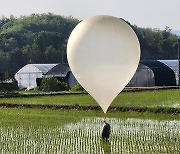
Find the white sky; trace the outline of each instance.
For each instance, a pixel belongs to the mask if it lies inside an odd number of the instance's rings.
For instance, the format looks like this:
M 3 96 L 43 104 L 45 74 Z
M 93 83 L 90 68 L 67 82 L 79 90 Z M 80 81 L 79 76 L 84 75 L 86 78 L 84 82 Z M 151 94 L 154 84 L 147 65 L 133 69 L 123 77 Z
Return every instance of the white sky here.
M 110 15 L 123 18 L 131 23 L 141 27 L 147 27 L 164 29 L 167 25 L 173 30 L 180 30 L 180 0 L 0 0 L 0 17 L 4 16 L 8 17 L 11 15 L 18 17 L 21 15 L 29 15 L 33 13 L 45 13 L 49 12 L 60 15 L 68 16 L 72 16 L 79 19 L 84 19 L 90 16 L 103 14 L 106 15 Z

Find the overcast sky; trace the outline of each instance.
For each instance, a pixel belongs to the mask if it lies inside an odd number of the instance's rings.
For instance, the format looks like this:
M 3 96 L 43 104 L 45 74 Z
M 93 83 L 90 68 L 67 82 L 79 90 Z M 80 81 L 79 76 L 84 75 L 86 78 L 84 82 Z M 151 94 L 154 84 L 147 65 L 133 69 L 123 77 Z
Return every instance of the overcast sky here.
M 173 30 L 180 30 L 180 0 L 0 0 L 0 17 L 4 16 L 8 17 L 11 15 L 18 17 L 21 15 L 29 15 L 33 13 L 45 13 L 49 12 L 60 15 L 68 16 L 72 16 L 81 20 L 94 15 L 110 15 L 123 18 L 131 23 L 136 25 L 140 27 L 147 27 L 164 29 L 167 25 Z

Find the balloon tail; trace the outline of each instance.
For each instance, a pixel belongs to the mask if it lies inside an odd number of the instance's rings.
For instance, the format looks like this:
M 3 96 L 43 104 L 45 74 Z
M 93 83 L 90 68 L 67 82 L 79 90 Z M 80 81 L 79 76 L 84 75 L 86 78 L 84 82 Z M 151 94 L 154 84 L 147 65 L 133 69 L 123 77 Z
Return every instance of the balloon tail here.
M 105 112 L 104 117 L 104 121 L 106 121 L 106 118 L 107 116 Z

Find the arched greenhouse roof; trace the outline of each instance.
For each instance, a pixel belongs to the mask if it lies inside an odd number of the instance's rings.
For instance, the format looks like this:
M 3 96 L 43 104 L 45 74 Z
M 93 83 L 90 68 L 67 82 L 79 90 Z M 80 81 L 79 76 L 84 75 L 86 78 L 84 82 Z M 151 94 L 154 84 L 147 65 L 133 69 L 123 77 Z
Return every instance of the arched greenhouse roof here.
M 28 64 L 26 65 L 19 70 L 16 74 L 18 74 L 22 73 L 20 74 L 25 73 L 33 73 L 38 72 L 44 74 L 48 72 L 50 70 L 55 66 L 59 64 Z
M 169 67 L 173 70 L 176 76 L 176 80 L 178 80 L 179 71 L 179 67 L 178 64 L 179 66 L 179 61 L 177 60 L 157 60 L 163 63 Z
M 59 64 L 29 64 L 32 65 L 38 68 L 39 70 L 43 72 L 44 75 L 46 73 L 54 67 L 58 65 Z
M 149 67 L 145 65 L 140 62 L 136 71 L 136 72 L 133 77 L 130 81 L 127 86 L 130 87 L 148 87 L 155 86 L 154 72 Z
M 45 75 L 49 75 L 54 74 L 54 76 L 62 76 L 63 77 L 67 75 L 67 74 L 70 70 L 71 69 L 67 66 L 62 64 L 59 64 L 55 66 L 46 73 Z
M 155 85 L 158 86 L 175 86 L 176 84 L 175 74 L 173 70 L 165 64 L 159 61 L 153 60 L 149 60 L 147 61 L 141 61 L 141 63 L 149 67 L 154 72 L 155 80 Z

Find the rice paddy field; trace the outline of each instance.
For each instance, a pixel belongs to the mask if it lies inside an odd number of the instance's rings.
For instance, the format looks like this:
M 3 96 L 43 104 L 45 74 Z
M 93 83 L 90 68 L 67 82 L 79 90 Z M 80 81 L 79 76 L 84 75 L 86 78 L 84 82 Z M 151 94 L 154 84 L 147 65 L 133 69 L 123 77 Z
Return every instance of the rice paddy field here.
M 104 119 L 104 113 L 100 110 L 86 110 L 86 111 L 74 109 L 75 110 L 53 109 L 21 108 L 0 108 L 0 153 L 3 154 L 79 154 L 144 154 L 158 154 L 162 153 L 169 154 L 180 154 L 180 114 L 155 113 L 147 112 L 130 112 L 108 111 L 107 117 L 107 121 L 111 126 L 111 134 L 108 142 L 101 140 L 101 132 Z M 135 107 L 139 106 L 144 107 L 161 107 L 180 108 L 180 92 L 177 90 L 164 90 L 162 91 L 122 93 L 116 98 L 112 104 L 112 106 L 131 106 Z M 96 102 L 87 94 L 81 95 L 66 95 L 50 96 L 10 98 L 0 98 L 0 103 L 23 104 L 40 104 L 45 105 L 50 104 L 63 105 L 88 105 L 97 106 Z
M 169 108 L 175 108 L 180 109 L 180 91 L 179 89 L 175 89 L 173 90 L 160 90 L 154 91 L 134 92 L 124 92 L 119 94 L 112 103 L 111 106 L 128 107 L 141 107 L 156 108 L 160 107 Z M 69 105 L 90 106 L 98 106 L 98 105 L 94 99 L 88 94 L 69 94 L 71 95 L 67 95 L 47 96 L 42 96 L 24 97 L 0 98 L 0 105 L 1 103 L 20 104 L 30 104 L 51 105 Z
M 111 126 L 111 134 L 108 142 L 102 141 L 101 136 L 100 137 L 103 124 L 103 113 L 100 111 L 89 111 L 67 110 L 31 109 L 0 109 L 0 154 L 20 154 L 42 153 L 76 154 L 93 154 L 108 154 L 110 153 L 115 154 L 134 153 L 132 154 L 147 153 L 169 153 L 178 154 L 180 150 L 180 117 L 177 115 L 167 115 L 148 113 L 135 113 L 109 112 L 107 120 Z

